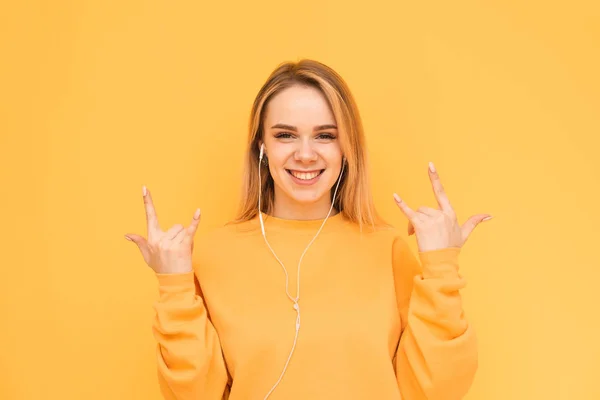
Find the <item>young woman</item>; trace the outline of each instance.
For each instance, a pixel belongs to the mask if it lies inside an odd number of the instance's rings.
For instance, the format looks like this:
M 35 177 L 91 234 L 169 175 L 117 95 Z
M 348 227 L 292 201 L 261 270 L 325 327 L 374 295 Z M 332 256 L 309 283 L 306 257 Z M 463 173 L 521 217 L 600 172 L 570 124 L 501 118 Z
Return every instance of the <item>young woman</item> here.
M 466 283 L 458 272 L 459 251 L 476 225 L 491 216 L 485 214 L 473 216 L 461 228 L 432 163 L 428 173 L 440 208 L 421 207 L 414 211 L 395 194 L 394 199 L 409 221 L 409 235 L 415 233 L 419 251 L 417 260 L 397 230 L 384 223 L 374 209 L 369 184 L 364 136 L 358 109 L 343 79 L 329 67 L 311 60 L 283 64 L 273 72 L 256 97 L 251 114 L 240 210 L 236 219 L 196 241 L 196 262 L 192 263 L 193 240 L 201 212 L 197 210 L 189 226 L 176 225 L 162 232 L 148 189 L 143 189 L 149 237 L 130 234 L 125 237 L 137 244 L 147 264 L 156 272 L 160 291 L 153 331 L 157 341 L 158 375 L 162 393 L 166 399 L 188 400 L 247 399 L 444 399 L 460 399 L 468 391 L 477 367 L 477 350 L 474 332 L 464 316 L 459 291 Z

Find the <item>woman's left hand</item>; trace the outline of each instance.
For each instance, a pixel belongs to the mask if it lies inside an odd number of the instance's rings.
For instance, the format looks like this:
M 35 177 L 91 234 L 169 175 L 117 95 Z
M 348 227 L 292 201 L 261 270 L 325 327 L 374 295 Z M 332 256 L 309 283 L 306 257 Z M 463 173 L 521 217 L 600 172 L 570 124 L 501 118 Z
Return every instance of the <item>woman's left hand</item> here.
M 471 217 L 461 226 L 458 221 L 455 213 L 445 192 L 433 163 L 429 163 L 429 177 L 431 181 L 435 196 L 439 205 L 439 209 L 435 209 L 427 207 L 419 207 L 416 212 L 410 208 L 398 195 L 394 193 L 394 198 L 398 206 L 409 220 L 409 235 L 415 232 L 417 240 L 419 251 L 424 252 L 453 247 L 461 248 L 477 225 L 492 218 L 489 214 L 478 214 Z

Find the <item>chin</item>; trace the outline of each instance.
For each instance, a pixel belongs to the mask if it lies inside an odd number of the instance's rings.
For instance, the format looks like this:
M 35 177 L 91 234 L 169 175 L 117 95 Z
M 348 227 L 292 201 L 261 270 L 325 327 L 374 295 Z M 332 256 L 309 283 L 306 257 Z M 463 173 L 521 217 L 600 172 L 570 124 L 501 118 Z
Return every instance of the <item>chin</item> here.
M 293 187 L 293 186 L 286 191 L 290 199 L 299 204 L 306 206 L 312 204 L 318 204 L 327 199 L 328 202 L 331 191 L 335 189 L 335 185 L 330 189 L 324 189 L 326 190 L 318 189 L 312 190 L 300 189 Z
M 299 204 L 305 205 L 316 204 L 320 202 L 325 196 L 325 194 L 314 194 L 316 195 L 309 194 L 300 196 L 292 194 L 290 197 L 296 202 Z

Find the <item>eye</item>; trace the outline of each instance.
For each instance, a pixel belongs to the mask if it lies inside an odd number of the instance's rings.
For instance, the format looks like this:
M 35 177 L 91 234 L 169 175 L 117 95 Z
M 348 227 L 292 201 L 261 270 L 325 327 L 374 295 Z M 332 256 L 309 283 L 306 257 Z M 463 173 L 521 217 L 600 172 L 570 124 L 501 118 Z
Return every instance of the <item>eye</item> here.
M 330 133 L 321 133 L 323 134 L 319 134 L 318 137 L 319 138 L 327 140 L 332 140 L 336 139 L 336 136 Z
M 287 138 L 291 138 L 292 136 L 292 134 L 287 132 L 281 132 L 275 135 L 276 138 L 283 138 L 283 139 Z

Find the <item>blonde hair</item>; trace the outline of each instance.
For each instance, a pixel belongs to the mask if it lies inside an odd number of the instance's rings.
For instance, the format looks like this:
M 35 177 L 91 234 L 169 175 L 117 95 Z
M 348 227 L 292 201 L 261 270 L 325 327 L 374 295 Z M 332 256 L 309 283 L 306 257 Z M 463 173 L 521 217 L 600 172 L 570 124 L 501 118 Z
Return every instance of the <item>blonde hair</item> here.
M 242 192 L 238 211 L 235 220 L 231 223 L 239 223 L 251 220 L 258 215 L 258 169 L 262 168 L 261 206 L 263 213 L 270 214 L 274 206 L 274 182 L 266 165 L 259 165 L 260 144 L 264 134 L 264 116 L 268 103 L 273 96 L 287 88 L 297 85 L 310 86 L 320 90 L 327 100 L 333 112 L 338 128 L 341 149 L 347 160 L 334 205 L 347 220 L 357 223 L 361 230 L 366 226 L 370 226 L 374 229 L 381 226 L 389 226 L 378 214 L 375 209 L 372 196 L 368 171 L 368 160 L 362 123 L 357 106 L 346 83 L 332 68 L 313 60 L 304 59 L 297 62 L 287 62 L 278 66 L 271 74 L 256 96 L 252 108 L 249 123 L 248 145 L 244 163 Z

